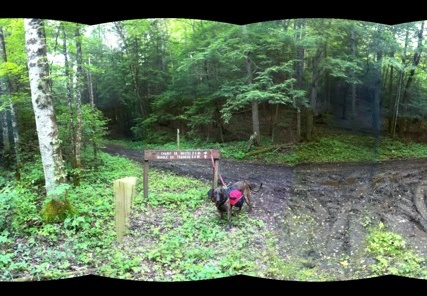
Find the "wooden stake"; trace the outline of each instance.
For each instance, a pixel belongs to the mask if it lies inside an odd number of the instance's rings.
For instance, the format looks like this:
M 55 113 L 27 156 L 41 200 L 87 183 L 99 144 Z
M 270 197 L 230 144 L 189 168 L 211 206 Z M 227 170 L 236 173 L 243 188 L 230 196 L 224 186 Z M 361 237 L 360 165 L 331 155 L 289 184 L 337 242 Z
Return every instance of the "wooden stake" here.
M 180 141 L 179 136 L 180 132 L 178 128 L 177 130 L 177 147 L 179 151 L 180 147 Z
M 220 160 L 216 159 L 214 161 L 214 170 L 213 183 L 213 187 L 211 188 L 216 188 L 218 185 L 219 169 L 219 161 Z
M 149 165 L 148 160 L 144 160 L 143 178 L 143 190 L 144 198 L 148 198 L 148 173 Z
M 116 212 L 116 225 L 117 241 L 122 242 L 124 236 L 128 229 L 130 225 L 130 215 L 134 197 L 136 194 L 136 185 L 137 177 L 127 177 L 115 181 L 114 184 L 115 206 Z

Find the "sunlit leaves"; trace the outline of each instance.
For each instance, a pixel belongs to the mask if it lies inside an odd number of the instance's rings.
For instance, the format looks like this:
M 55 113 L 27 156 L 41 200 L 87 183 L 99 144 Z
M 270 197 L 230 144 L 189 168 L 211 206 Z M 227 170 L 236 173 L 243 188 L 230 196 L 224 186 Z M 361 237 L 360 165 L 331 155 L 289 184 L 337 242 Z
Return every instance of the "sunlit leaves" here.
M 342 78 L 349 83 L 361 83 L 360 79 L 358 78 L 363 69 L 355 62 L 350 61 L 348 57 L 346 59 L 329 57 L 324 60 L 324 69 L 328 71 L 332 77 Z

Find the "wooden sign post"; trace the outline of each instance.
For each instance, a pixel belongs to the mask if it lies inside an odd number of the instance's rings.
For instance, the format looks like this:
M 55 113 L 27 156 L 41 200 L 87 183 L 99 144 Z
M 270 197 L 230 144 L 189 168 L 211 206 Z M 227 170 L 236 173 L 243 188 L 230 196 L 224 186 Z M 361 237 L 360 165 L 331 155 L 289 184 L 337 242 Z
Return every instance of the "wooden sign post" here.
M 148 161 L 164 161 L 187 160 L 211 160 L 213 167 L 214 171 L 213 182 L 213 187 L 217 187 L 218 181 L 218 175 L 220 154 L 220 150 L 144 150 L 144 168 L 143 183 L 144 197 L 147 198 L 148 196 Z

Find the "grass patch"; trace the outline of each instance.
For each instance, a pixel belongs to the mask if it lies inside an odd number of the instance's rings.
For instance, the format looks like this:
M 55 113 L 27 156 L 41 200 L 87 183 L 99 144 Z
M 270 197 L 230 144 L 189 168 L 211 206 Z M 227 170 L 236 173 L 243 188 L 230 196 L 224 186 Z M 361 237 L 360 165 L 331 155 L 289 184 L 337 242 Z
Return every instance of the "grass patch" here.
M 0 269 L 5 271 L 0 276 L 1 281 L 14 281 L 51 280 L 91 274 L 117 278 L 150 281 L 181 281 L 209 279 L 240 274 L 258 275 L 258 266 L 253 262 L 262 260 L 258 251 L 264 238 L 264 229 L 262 221 L 249 216 L 244 210 L 233 218 L 234 228 L 229 232 L 225 231 L 226 219 L 219 220 L 215 209 L 206 194 L 211 185 L 206 182 L 153 168 L 149 170 L 150 194 L 148 199 L 143 198 L 142 177 L 143 169 L 141 165 L 126 158 L 99 153 L 97 162 L 89 152 L 84 161 L 86 165 L 82 170 L 80 186 L 69 188 L 68 197 L 76 212 L 61 223 L 44 223 L 40 214 L 43 202 L 40 189 L 42 176 L 37 173 L 40 163 L 27 163 L 25 177 L 19 184 L 11 180 L 2 180 L 4 186 L 0 190 L 0 221 L 4 221 L 0 230 Z M 128 176 L 138 176 L 137 194 L 132 212 L 133 225 L 140 225 L 131 227 L 122 244 L 116 243 L 113 181 Z
M 199 141 L 193 141 L 181 140 L 180 145 L 181 149 L 220 149 L 222 158 L 239 159 L 244 159 L 251 161 L 292 165 L 307 163 L 359 162 L 370 162 L 399 159 L 423 158 L 427 158 L 427 145 L 422 143 L 394 140 L 388 137 L 378 137 L 348 133 L 329 133 L 325 132 L 317 140 L 310 142 L 304 142 L 296 144 L 285 149 L 278 148 L 255 156 L 246 156 L 247 141 L 236 141 L 223 144 Z M 160 145 L 137 142 L 114 141 L 113 143 L 124 145 L 125 147 L 137 149 L 167 149 L 176 150 L 178 145 L 174 142 Z M 272 145 L 268 140 L 264 140 L 258 148 L 268 147 Z

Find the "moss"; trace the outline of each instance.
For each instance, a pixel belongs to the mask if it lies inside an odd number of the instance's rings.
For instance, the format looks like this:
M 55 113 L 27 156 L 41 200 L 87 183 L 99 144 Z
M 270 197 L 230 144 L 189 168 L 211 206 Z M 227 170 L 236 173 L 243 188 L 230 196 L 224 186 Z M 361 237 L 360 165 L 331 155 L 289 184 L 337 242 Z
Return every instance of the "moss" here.
M 56 199 L 52 199 L 44 205 L 41 214 L 43 221 L 47 223 L 62 222 L 64 221 L 66 217 L 73 214 L 74 210 L 69 200 L 68 199 L 62 200 Z

